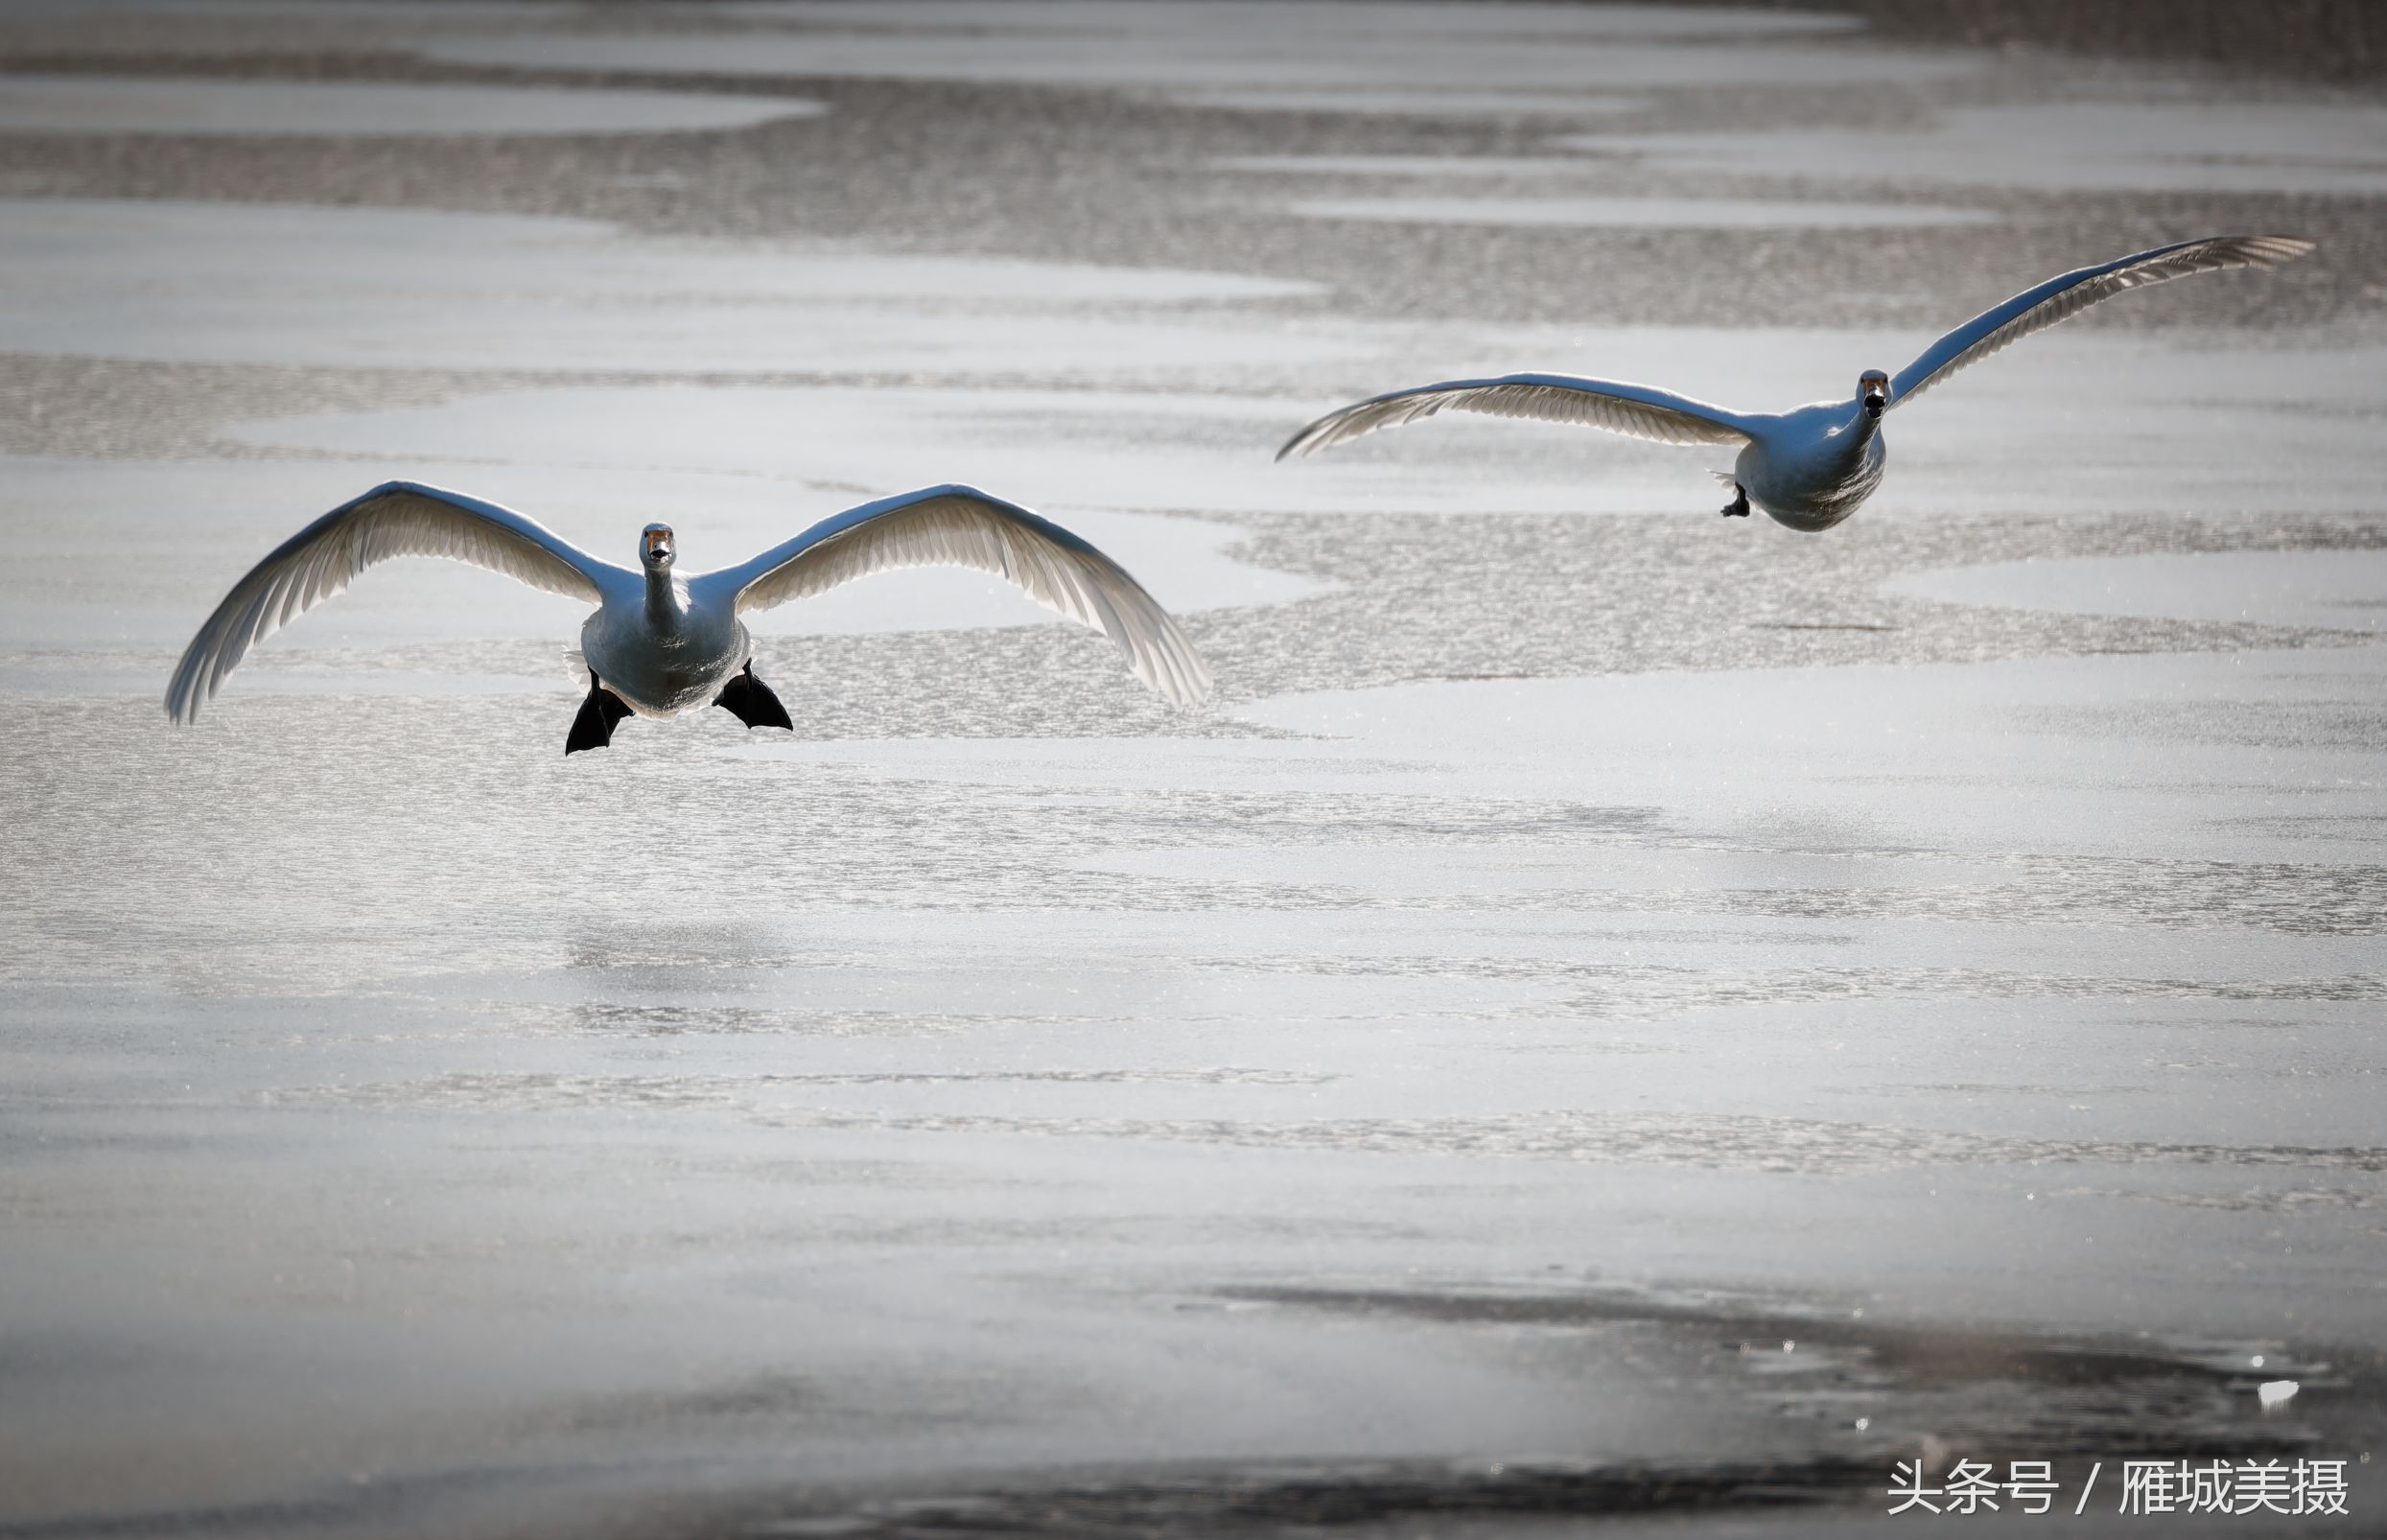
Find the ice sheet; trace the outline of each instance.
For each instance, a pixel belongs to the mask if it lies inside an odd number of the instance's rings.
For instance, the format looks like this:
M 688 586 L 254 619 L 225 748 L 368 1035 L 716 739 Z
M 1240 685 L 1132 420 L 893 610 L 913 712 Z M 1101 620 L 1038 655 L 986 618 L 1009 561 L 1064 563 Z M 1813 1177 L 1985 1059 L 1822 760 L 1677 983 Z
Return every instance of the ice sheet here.
M 372 136 L 643 133 L 737 128 L 779 119 L 816 115 L 828 109 L 822 103 L 796 98 L 624 90 L 558 89 L 520 86 L 63 76 L 12 75 L 0 78 L 0 133 Z
M 1016 0 L 999 12 L 1001 29 L 1032 36 L 1056 33 L 1105 35 L 1140 47 L 1204 34 L 1220 45 L 1275 28 L 1335 35 L 1360 35 L 1436 48 L 1486 37 L 1525 37 L 1534 41 L 1774 36 L 1850 32 L 1861 24 L 1827 11 L 1728 6 L 1687 8 L 1660 4 L 1619 3 L 1556 10 L 1532 4 L 1483 3 L 1458 8 L 1420 6 L 1380 8 L 1365 15 L 1318 0 L 1221 0 L 1192 4 L 1172 0 L 1122 9 L 1104 0 Z M 819 29 L 859 25 L 916 32 L 983 32 L 990 26 L 989 12 L 974 0 L 731 0 L 714 12 L 744 22 Z
M 2235 824 L 2244 779 L 2294 739 L 2299 708 L 2352 707 L 2351 735 L 2314 735 L 2296 744 L 2292 777 L 2301 814 L 2361 821 L 2377 788 L 2373 744 L 2382 726 L 2379 650 L 2309 656 L 2278 655 L 1769 671 L 1762 677 L 1719 673 L 1416 686 L 1272 703 L 1250 712 L 1268 725 L 1347 737 L 1369 756 L 1427 763 L 1521 798 L 1595 785 L 1616 804 L 1668 807 L 1747 843 L 1790 850 L 1942 852 L 1965 857 L 2014 848 L 2084 856 L 2280 858 L 2282 842 Z M 2351 836 L 2369 847 L 2387 839 L 2384 827 Z
M 2367 550 L 2344 551 L 2251 551 L 2196 555 L 2150 555 L 1998 563 L 1910 574 L 1886 585 L 1889 592 L 1962 603 L 2086 614 L 2116 614 L 2219 620 L 2258 620 L 2266 623 L 2375 632 L 2387 628 L 2387 554 Z
M 1350 87 L 1308 88 L 1288 86 L 1272 88 L 1181 90 L 1172 99 L 1185 105 L 1259 112 L 1306 112 L 1362 114 L 1425 119 L 1587 118 L 1636 111 L 1647 105 L 1647 99 L 1625 95 L 1555 91 L 1472 91 L 1433 89 L 1377 90 Z
M 2387 191 L 2387 108 L 2357 102 L 2216 103 L 2183 92 L 2129 100 L 1952 106 L 1939 110 L 1930 128 L 1896 131 L 1801 126 L 1771 127 L 1763 131 L 1570 136 L 1565 142 L 1578 149 L 1634 154 L 1685 173 L 1790 177 L 1820 182 L 1884 181 L 1919 185 L 1993 186 L 2059 191 L 2116 189 L 2373 195 Z
M 932 15 L 906 27 L 901 11 L 873 12 L 871 20 L 823 17 L 801 29 L 697 35 L 480 35 L 428 38 L 418 46 L 428 57 L 458 62 L 713 74 L 930 80 L 1204 92 L 1225 89 L 1491 91 L 1600 93 L 1683 84 L 1824 87 L 1960 79 L 1979 71 L 1979 57 L 1956 52 L 1833 47 L 1795 40 L 1770 45 L 1744 40 L 1751 19 L 1730 12 L 1515 8 L 1463 19 L 1437 8 L 1362 13 L 1334 6 L 1254 7 L 1228 15 L 1205 6 L 1137 7 L 1134 48 L 1119 47 L 1118 19 L 1103 10 L 1005 11 L 1005 26 L 937 24 Z M 1771 12 L 1753 14 L 1794 31 L 1812 30 L 1817 19 Z
M 1715 198 L 1381 198 L 1299 200 L 1290 205 L 1292 212 L 1308 218 L 1357 220 L 1409 224 L 1607 228 L 1707 228 L 1714 229 L 1941 227 L 1995 223 L 2000 217 L 1992 212 L 1929 204 Z
M 349 287 L 378 298 L 408 290 L 451 301 L 491 292 L 552 293 L 615 304 L 701 297 L 712 301 L 975 302 L 1054 305 L 1251 300 L 1311 295 L 1317 284 L 1239 274 L 881 252 L 832 243 L 702 241 L 640 235 L 601 222 L 557 217 L 291 204 L 190 203 L 168 200 L 0 199 L 0 252 L 19 287 L 64 287 L 67 281 L 197 292 L 277 280 L 291 299 Z
M 1426 155 L 1346 153 L 1343 154 L 1284 154 L 1223 157 L 1213 163 L 1222 170 L 1285 175 L 1486 178 L 1520 178 L 1596 175 L 1605 168 L 1596 157 L 1547 155 L 1533 156 L 1443 154 Z
M 1162 313 L 1113 319 L 1053 311 L 1112 301 L 1124 306 L 1266 299 L 1312 292 L 1315 285 L 1251 277 L 989 259 L 868 254 L 845 248 L 635 238 L 591 221 L 375 209 L 29 199 L 0 201 L 0 258 L 12 279 L 0 292 L 0 350 L 154 360 L 433 367 L 856 372 L 931 368 L 1000 374 L 1047 369 L 1118 371 L 1162 363 L 1253 362 L 1331 354 L 1258 322 L 1200 324 Z

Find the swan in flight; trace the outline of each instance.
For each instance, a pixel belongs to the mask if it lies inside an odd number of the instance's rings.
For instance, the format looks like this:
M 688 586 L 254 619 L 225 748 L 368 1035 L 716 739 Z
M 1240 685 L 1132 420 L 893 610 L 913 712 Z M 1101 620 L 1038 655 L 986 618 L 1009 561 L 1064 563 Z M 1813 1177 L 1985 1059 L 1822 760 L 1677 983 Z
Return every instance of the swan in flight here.
M 437 556 L 468 562 L 599 607 L 582 625 L 580 653 L 590 688 L 567 740 L 565 754 L 607 746 L 617 723 L 633 713 L 663 718 L 708 703 L 727 709 L 748 726 L 793 727 L 781 702 L 753 673 L 745 614 L 810 596 L 878 571 L 949 564 L 1005 577 L 1041 605 L 1110 635 L 1143 683 L 1175 705 L 1195 705 L 1209 691 L 1210 674 L 1177 623 L 1128 573 L 1086 540 L 1024 508 L 963 484 L 932 487 L 849 508 L 743 564 L 684 578 L 675 574 L 676 535 L 666 524 L 644 526 L 637 572 L 591 556 L 526 515 L 463 495 L 413 482 L 390 481 L 322 516 L 271 552 L 236 585 L 190 642 L 164 697 L 169 719 L 189 724 L 252 645 L 347 585 L 367 567 L 399 555 Z
M 1446 408 L 1506 416 L 1580 423 L 1659 443 L 1737 448 L 1735 470 L 1714 474 L 1736 493 L 1724 515 L 1747 517 L 1753 503 L 1789 527 L 1813 533 L 1847 519 L 1879 485 L 1886 457 L 1880 425 L 1884 414 L 1971 363 L 2121 292 L 2206 271 L 2246 267 L 2268 269 L 2312 250 L 2311 241 L 2277 236 L 2223 236 L 2174 244 L 2056 276 L 1999 304 L 1943 337 L 1894 377 L 1873 368 L 1860 374 L 1853 400 L 1814 404 L 1781 413 L 1741 413 L 1646 385 L 1552 374 L 1526 374 L 1441 383 L 1375 396 L 1318 419 L 1293 436 L 1276 455 L 1306 455 L 1382 429 L 1433 416 Z

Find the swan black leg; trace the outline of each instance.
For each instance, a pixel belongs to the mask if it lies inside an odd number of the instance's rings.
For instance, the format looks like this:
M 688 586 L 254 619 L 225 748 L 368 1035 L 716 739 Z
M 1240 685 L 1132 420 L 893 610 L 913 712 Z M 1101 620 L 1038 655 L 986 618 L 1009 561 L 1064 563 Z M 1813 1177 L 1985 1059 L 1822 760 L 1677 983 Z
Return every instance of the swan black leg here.
M 724 686 L 714 704 L 737 716 L 748 728 L 774 727 L 793 731 L 792 721 L 774 693 L 754 675 L 750 658 L 741 671 Z
M 566 755 L 609 746 L 613 728 L 632 713 L 631 709 L 611 691 L 604 688 L 592 670 L 590 691 L 576 716 L 567 740 Z
M 1728 517 L 1749 517 L 1752 509 L 1744 487 L 1735 482 L 1736 500 L 1721 510 L 1722 515 Z

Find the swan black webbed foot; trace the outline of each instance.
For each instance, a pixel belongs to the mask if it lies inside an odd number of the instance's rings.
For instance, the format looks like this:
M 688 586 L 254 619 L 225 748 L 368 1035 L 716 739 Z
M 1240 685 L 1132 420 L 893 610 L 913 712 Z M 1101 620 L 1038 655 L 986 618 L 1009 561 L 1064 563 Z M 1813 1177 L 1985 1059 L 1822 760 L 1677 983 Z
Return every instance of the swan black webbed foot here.
M 714 704 L 737 715 L 748 728 L 774 727 L 793 731 L 793 724 L 782 704 L 770 688 L 754 676 L 750 658 L 740 673 L 728 681 Z
M 1748 497 L 1744 487 L 1735 482 L 1736 500 L 1721 510 L 1722 517 L 1750 517 L 1751 508 Z
M 633 714 L 631 709 L 610 690 L 604 688 L 592 670 L 590 691 L 577 713 L 567 741 L 565 755 L 609 746 L 613 729 L 623 719 Z

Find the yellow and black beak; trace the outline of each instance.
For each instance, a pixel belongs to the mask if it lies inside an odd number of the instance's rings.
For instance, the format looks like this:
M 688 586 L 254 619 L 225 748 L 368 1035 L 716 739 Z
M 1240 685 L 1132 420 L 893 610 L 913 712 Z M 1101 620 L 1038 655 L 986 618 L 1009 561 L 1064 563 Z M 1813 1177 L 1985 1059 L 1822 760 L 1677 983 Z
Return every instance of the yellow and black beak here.
M 673 554 L 672 534 L 669 529 L 657 527 L 646 530 L 644 535 L 643 554 L 645 561 L 650 564 L 668 562 Z

